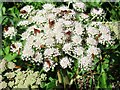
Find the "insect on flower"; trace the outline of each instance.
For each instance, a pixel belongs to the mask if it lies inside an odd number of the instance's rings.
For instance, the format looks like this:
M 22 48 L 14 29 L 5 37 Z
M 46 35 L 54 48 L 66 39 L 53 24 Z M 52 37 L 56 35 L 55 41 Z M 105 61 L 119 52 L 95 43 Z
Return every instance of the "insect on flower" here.
M 54 26 L 55 22 L 54 20 L 50 20 L 49 18 L 49 28 L 52 28 Z
M 46 62 L 50 68 L 51 64 L 49 60 L 48 59 L 44 62 Z
M 8 31 L 8 26 L 5 26 L 4 29 L 4 31 Z
M 92 58 L 94 59 L 95 56 L 92 52 Z
M 18 55 L 20 55 L 20 48 L 18 51 Z
M 40 48 L 45 48 L 45 45 L 40 45 Z
M 13 48 L 17 48 L 16 47 L 13 43 L 12 46 Z
M 40 30 L 34 28 L 34 32 L 35 34 L 40 33 Z
M 71 10 L 61 10 L 61 13 L 68 14 L 72 12 Z
M 71 31 L 68 31 L 64 33 L 67 35 L 71 35 Z
M 15 67 L 16 69 L 21 68 L 23 67 L 19 66 L 16 65 Z
M 95 39 L 98 41 L 98 39 L 102 34 L 101 33 L 99 34 L 98 35 Z
M 20 13 L 25 14 L 28 12 L 24 10 L 23 10 L 21 11 L 20 12 Z

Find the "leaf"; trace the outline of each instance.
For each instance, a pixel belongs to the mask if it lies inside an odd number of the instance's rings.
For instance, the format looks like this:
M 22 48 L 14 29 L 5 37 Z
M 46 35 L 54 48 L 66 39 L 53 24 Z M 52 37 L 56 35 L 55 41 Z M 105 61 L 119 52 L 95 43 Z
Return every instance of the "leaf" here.
M 4 50 L 0 49 L 0 56 L 4 55 L 3 51 Z
M 102 73 L 101 71 L 102 74 L 100 78 L 100 83 L 101 81 L 100 85 L 100 88 L 107 88 L 107 77 L 106 73 L 103 68 L 102 66 Z
M 6 9 L 5 7 L 2 7 L 2 15 L 5 15 Z
M 4 3 L 0 2 L 0 8 L 2 8 L 3 4 Z
M 49 80 L 51 81 L 55 80 L 51 77 L 49 77 Z
M 41 86 L 40 84 L 41 88 L 44 88 L 46 84 L 44 83 L 46 82 L 41 82 Z
M 56 80 L 51 80 L 53 81 L 47 84 L 46 85 L 46 90 L 54 90 L 52 89 L 56 87 Z
M 100 73 L 100 63 L 97 67 L 97 72 Z
M 16 58 L 17 54 L 15 53 L 13 54 L 7 54 L 4 58 L 5 60 L 10 61 L 14 60 Z
M 6 55 L 9 54 L 10 48 L 8 45 L 4 50 L 4 51 Z
M 4 58 L 5 60 L 10 61 L 13 59 L 11 57 L 13 56 L 11 54 L 7 54 Z

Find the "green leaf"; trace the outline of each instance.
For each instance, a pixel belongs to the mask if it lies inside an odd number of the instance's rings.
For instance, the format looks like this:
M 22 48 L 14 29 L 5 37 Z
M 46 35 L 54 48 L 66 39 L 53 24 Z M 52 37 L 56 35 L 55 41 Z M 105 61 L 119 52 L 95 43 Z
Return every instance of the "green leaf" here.
M 51 81 L 55 80 L 51 77 L 49 77 L 49 80 Z
M 5 7 L 2 7 L 2 15 L 5 15 L 6 9 Z
M 3 4 L 4 3 L 0 2 L 0 8 L 2 8 Z
M 100 83 L 101 81 L 100 85 L 100 88 L 107 88 L 107 77 L 106 73 L 103 68 L 102 66 L 102 73 L 101 71 L 102 74 L 100 78 Z
M 11 54 L 7 54 L 4 58 L 5 60 L 10 61 L 13 59 L 11 57 L 13 56 Z
M 0 56 L 4 55 L 3 51 L 4 50 L 0 49 Z
M 11 61 L 16 62 L 18 61 L 15 59 Z
M 100 63 L 97 67 L 97 72 L 100 73 Z
M 4 51 L 6 55 L 9 54 L 10 48 L 8 45 L 4 50 Z
M 41 86 L 40 84 L 41 88 L 44 88 L 46 84 L 44 83 L 46 82 L 41 82 Z
M 7 54 L 4 58 L 5 60 L 10 61 L 14 60 L 16 58 L 17 54 L 15 53 L 13 54 Z
M 55 89 L 56 85 L 56 80 L 53 80 L 53 81 L 47 84 L 46 85 L 46 90 L 53 90 L 54 87 Z

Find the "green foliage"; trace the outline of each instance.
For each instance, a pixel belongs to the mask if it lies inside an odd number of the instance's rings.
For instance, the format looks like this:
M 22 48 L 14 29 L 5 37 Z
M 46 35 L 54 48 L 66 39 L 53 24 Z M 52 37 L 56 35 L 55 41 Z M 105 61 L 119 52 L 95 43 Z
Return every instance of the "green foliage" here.
M 12 53 L 5 55 L 4 59 L 8 61 L 12 61 L 16 58 L 17 54 L 16 53 L 10 54 Z
M 46 84 L 46 90 L 53 90 L 56 86 L 56 80 L 50 77 L 49 78 L 50 82 Z

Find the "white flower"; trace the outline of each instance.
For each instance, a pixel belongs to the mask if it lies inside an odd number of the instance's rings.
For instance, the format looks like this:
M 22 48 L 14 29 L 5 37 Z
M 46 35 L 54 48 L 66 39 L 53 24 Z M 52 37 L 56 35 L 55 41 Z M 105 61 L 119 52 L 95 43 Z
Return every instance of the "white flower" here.
M 12 88 L 14 85 L 14 81 L 10 81 L 8 84 L 8 86 Z
M 11 62 L 8 62 L 7 67 L 10 69 L 14 69 L 15 67 L 15 63 Z
M 23 50 L 22 53 L 22 58 L 27 57 L 25 58 L 33 57 L 34 53 L 33 49 L 29 46 L 26 45 Z
M 67 57 L 65 57 L 61 59 L 60 62 L 61 67 L 64 69 L 68 67 L 71 67 L 71 60 Z
M 72 22 L 70 21 L 65 21 L 62 23 L 66 26 L 64 27 L 68 27 L 72 26 Z
M 43 10 L 38 10 L 36 14 L 37 15 L 41 16 L 46 14 L 46 10 L 42 9 Z
M 58 31 L 57 33 L 56 31 L 55 38 L 57 41 L 57 43 L 64 43 L 65 37 L 64 38 L 64 33 L 62 33 Z
M 86 41 L 88 42 L 86 43 L 92 45 L 97 46 L 98 42 L 94 39 L 90 37 L 89 38 L 88 37 Z
M 80 2 L 77 2 L 73 4 L 73 8 L 77 10 L 78 11 L 82 10 L 82 11 L 86 9 L 86 7 L 84 3 L 79 1 Z
M 70 9 L 66 6 L 62 6 L 58 8 L 61 10 L 60 11 L 68 10 Z
M 92 16 L 97 15 L 102 15 L 104 11 L 103 10 L 102 8 L 98 8 L 98 9 L 93 8 L 91 11 L 91 15 L 94 15 Z
M 83 65 L 86 61 L 85 67 L 86 66 L 91 65 L 92 59 L 91 55 L 98 55 L 101 53 L 100 48 L 97 48 L 97 44 L 100 43 L 104 44 L 106 41 L 109 42 L 111 41 L 110 32 L 110 30 L 100 24 L 90 23 L 85 24 L 83 23 L 87 21 L 91 18 L 89 18 L 89 13 L 88 15 L 82 12 L 86 10 L 86 5 L 82 2 L 75 2 L 74 1 L 73 6 L 74 9 L 69 9 L 69 7 L 67 6 L 61 6 L 56 8 L 53 4 L 44 4 L 42 10 L 35 10 L 34 7 L 30 6 L 29 5 L 21 9 L 21 13 L 25 20 L 19 22 L 18 25 L 25 25 L 26 29 L 21 35 L 22 39 L 20 40 L 25 41 L 23 49 L 21 49 L 20 50 L 22 50 L 22 54 L 21 57 L 22 59 L 27 61 L 28 60 L 38 65 L 43 64 L 43 68 L 47 73 L 50 69 L 54 71 L 54 68 L 58 63 L 51 60 L 56 60 L 56 56 L 61 56 L 61 59 L 59 63 L 61 67 L 65 69 L 66 68 L 71 66 L 72 59 L 68 58 L 70 57 L 65 57 L 66 54 L 77 58 L 81 58 L 91 60 L 86 62 L 87 61 L 84 60 L 81 65 L 84 67 Z M 94 20 L 94 16 L 94 15 L 100 17 L 104 14 L 104 12 L 100 7 L 97 11 L 97 9 L 92 9 L 91 11 L 91 17 L 92 15 Z M 11 47 L 12 51 L 14 52 L 19 50 L 22 46 L 22 45 L 17 44 L 19 45 L 14 45 L 18 48 L 14 48 L 14 46 Z M 78 11 L 82 13 L 79 13 L 79 23 L 77 20 L 76 15 Z M 85 40 L 85 45 L 87 42 L 88 49 L 82 47 L 84 47 L 83 43 L 84 43 Z M 27 82 L 23 85 L 26 85 L 31 84 L 28 79 L 28 84 Z M 21 86 L 22 82 L 21 80 L 21 83 L 17 86 Z M 88 54 L 85 57 L 84 54 Z M 34 78 L 32 82 L 33 84 Z
M 92 21 L 90 25 L 93 26 L 98 26 L 102 24 L 104 22 L 96 21 Z
M 3 76 L 5 76 L 9 79 L 14 78 L 15 74 L 14 72 L 8 72 L 10 73 L 5 73 L 5 75 Z
M 30 24 L 31 23 L 27 20 L 23 20 L 21 21 L 16 25 L 21 26 L 26 26 Z
M 0 73 L 1 73 L 6 70 L 6 62 L 7 64 L 6 60 L 2 59 L 2 61 L 0 61 Z
M 87 14 L 81 13 L 80 16 L 81 18 L 87 21 L 89 17 Z
M 110 34 L 110 31 L 108 27 L 104 25 L 99 25 L 99 29 L 100 33 L 104 34 L 102 35 Z
M 104 44 L 106 43 L 104 42 L 108 42 L 111 43 L 112 38 L 110 38 L 112 37 L 108 34 L 105 35 L 101 35 L 99 38 L 99 43 Z
M 3 78 L 1 74 L 0 76 L 0 81 L 1 83 Z
M 14 38 L 12 37 L 14 36 L 18 33 L 17 32 L 15 28 L 13 27 L 8 27 L 7 29 L 9 30 L 4 31 L 4 36 L 5 38 L 10 36 L 10 39 Z
M 28 13 L 30 13 L 34 8 L 34 7 L 30 5 L 27 5 L 23 7 L 20 11 L 24 11 L 24 10 Z
M 43 53 L 36 52 L 34 56 L 33 55 L 33 60 L 36 62 L 42 63 L 43 62 L 42 59 L 43 61 L 42 54 Z
M 22 33 L 21 38 L 22 36 L 21 40 L 24 40 L 28 38 L 30 34 L 30 33 L 26 31 L 27 32 Z
M 32 17 L 32 22 L 39 24 L 46 22 L 47 22 L 47 19 L 45 17 L 36 15 L 37 16 Z
M 76 35 L 74 35 L 73 37 L 72 35 L 72 40 L 74 44 L 81 44 L 82 38 L 80 36 Z
M 41 7 L 43 7 L 43 9 L 48 10 L 52 10 L 54 7 L 54 5 L 52 4 L 45 4 Z
M 81 24 L 82 23 L 76 22 L 75 23 L 75 27 L 74 31 L 75 29 L 75 34 L 79 35 L 83 35 L 82 34 L 84 30 L 84 29 Z
M 42 72 L 41 76 L 40 76 L 42 81 L 45 81 L 47 79 L 47 75 L 43 73 Z
M 72 48 L 72 44 L 70 43 L 65 43 L 62 49 L 64 51 L 66 52 L 64 53 L 69 53 L 70 50 L 71 52 Z
M 40 87 L 37 85 L 33 85 L 32 84 L 31 89 L 35 89 Z
M 36 83 L 37 85 L 41 85 L 42 80 L 40 79 L 42 78 L 37 78 Z M 46 70 L 46 72 L 47 72 L 47 71 Z
M 26 40 L 25 47 L 27 45 L 32 47 L 35 40 L 36 39 L 34 35 L 29 36 Z
M 46 46 L 53 46 L 55 42 L 53 38 L 47 38 L 45 41 Z
M 101 50 L 98 48 L 94 46 L 90 46 L 87 51 L 88 54 L 90 55 L 95 54 L 93 55 L 97 55 L 101 53 Z
M 24 88 L 22 87 L 27 88 L 29 87 L 26 85 L 23 84 L 23 81 L 19 81 L 21 82 L 17 85 L 17 88 Z M 26 86 L 27 86 L 28 87 L 24 87 Z
M 53 65 L 53 61 L 52 60 L 48 60 L 44 62 L 43 66 L 43 70 L 46 72 L 48 72 Z
M 99 37 L 99 42 L 103 44 L 105 44 L 105 42 L 109 42 L 110 43 L 112 39 L 110 33 L 111 35 L 110 30 L 108 27 L 101 24 L 99 26 L 99 30 L 102 35 Z
M 91 56 L 92 55 L 88 56 L 90 55 L 86 56 L 85 56 L 81 58 L 79 62 L 81 66 L 81 68 L 84 68 L 85 70 L 89 70 L 89 69 L 92 65 L 92 60 L 93 60 Z
M 45 57 L 49 57 L 53 56 L 54 57 L 60 55 L 59 50 L 56 48 L 49 48 L 44 51 L 44 55 Z
M 13 52 L 17 52 L 17 54 L 22 47 L 22 43 L 18 42 L 16 42 L 12 44 L 11 47 L 11 51 Z
M 93 35 L 91 36 L 98 35 L 99 34 L 99 30 L 94 27 L 89 26 L 89 27 L 86 28 L 88 34 Z
M 24 85 L 29 86 L 29 85 L 33 85 L 36 81 L 36 78 L 33 77 L 33 74 L 31 74 L 26 77 Z
M 47 20 L 51 19 L 49 20 L 53 20 L 57 17 L 53 14 L 51 13 L 49 14 L 45 17 L 49 19 Z
M 0 82 L 0 89 L 3 89 L 7 87 L 7 83 L 4 81 L 2 82 Z
M 41 37 L 43 36 L 39 35 L 37 37 L 36 35 L 35 43 L 34 41 L 33 46 L 37 48 L 37 49 L 41 49 L 41 46 L 45 45 L 45 40 Z
M 77 56 L 82 56 L 84 52 L 84 48 L 79 46 L 80 47 L 75 47 L 73 51 Z
M 35 29 L 39 29 L 37 30 L 41 29 L 36 26 L 38 25 L 35 25 L 28 27 L 26 31 L 28 34 L 29 32 L 31 36 L 31 31 L 33 33 Z

